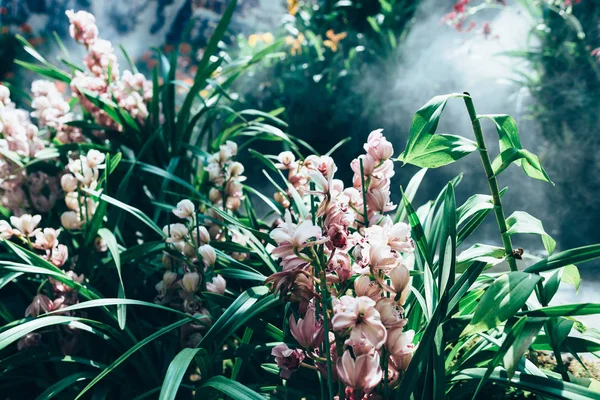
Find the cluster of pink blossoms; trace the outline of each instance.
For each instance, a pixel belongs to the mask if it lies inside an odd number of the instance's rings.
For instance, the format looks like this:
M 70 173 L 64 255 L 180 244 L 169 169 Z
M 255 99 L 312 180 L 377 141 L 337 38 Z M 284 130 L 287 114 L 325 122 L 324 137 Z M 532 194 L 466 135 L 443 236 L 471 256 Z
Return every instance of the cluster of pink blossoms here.
M 163 229 L 169 249 L 163 256 L 162 262 L 166 269 L 162 279 L 156 286 L 158 294 L 156 302 L 180 309 L 195 317 L 198 321 L 185 325 L 182 329 L 182 341 L 184 346 L 195 347 L 201 340 L 205 331 L 212 325 L 212 318 L 210 312 L 204 306 L 204 300 L 201 293 L 208 292 L 224 294 L 226 289 L 226 281 L 222 276 L 214 272 L 214 268 L 217 258 L 216 250 L 209 244 L 211 238 L 206 226 L 201 225 L 197 218 L 198 214 L 194 205 L 191 201 L 186 199 L 179 202 L 173 212 L 182 222 L 167 225 Z
M 243 164 L 232 159 L 237 155 L 238 147 L 236 143 L 232 141 L 226 141 L 226 143 L 221 145 L 218 151 L 208 157 L 205 169 L 211 185 L 208 196 L 211 203 L 216 207 L 224 211 L 228 210 L 235 212 L 240 208 L 243 198 L 243 187 L 242 182 L 246 180 Z M 221 227 L 219 224 L 211 223 L 207 224 L 211 238 L 217 240 L 223 239 Z M 210 208 L 205 211 L 206 216 L 217 221 L 221 221 L 221 217 L 212 209 Z M 237 235 L 239 240 L 244 240 L 241 236 Z
M 38 227 L 41 221 L 41 215 L 24 214 L 19 217 L 12 216 L 9 222 L 4 220 L 0 221 L 0 240 L 15 240 L 40 256 L 58 268 L 63 268 L 69 256 L 68 248 L 64 245 L 59 243 L 58 238 L 61 233 L 60 229 Z M 70 287 L 52 278 L 48 279 L 51 289 L 51 298 L 42 292 L 42 287 L 25 311 L 25 317 L 36 317 L 45 313 L 60 310 L 68 306 L 78 303 L 78 293 Z M 59 338 L 61 350 L 65 355 L 75 353 L 78 342 L 78 330 L 63 327 L 59 328 Z M 28 334 L 19 341 L 18 346 L 19 350 L 41 344 L 42 335 L 36 332 Z M 76 274 L 73 270 L 69 270 L 65 272 L 69 278 L 78 283 L 82 283 L 85 276 Z
M 40 171 L 28 173 L 19 163 L 18 159 L 25 162 L 35 156 L 37 152 L 47 147 L 48 140 L 31 121 L 28 112 L 17 108 L 10 98 L 10 91 L 6 86 L 0 85 L 0 149 L 9 153 L 14 157 L 0 156 L 0 192 L 2 199 L 2 206 L 8 209 L 15 215 L 22 215 L 32 208 L 39 212 L 46 212 L 50 210 L 61 195 L 57 178 Z
M 39 127 L 50 129 L 55 135 L 56 139 L 62 143 L 79 142 L 84 142 L 84 137 L 80 129 L 66 124 L 75 119 L 70 110 L 70 105 L 65 99 L 63 95 L 58 89 L 55 83 L 45 80 L 37 80 L 32 83 L 31 89 L 33 96 L 31 107 L 35 110 L 31 112 L 31 116 L 37 119 Z
M 395 222 L 386 214 L 396 208 L 390 201 L 390 180 L 394 173 L 392 157 L 393 147 L 379 129 L 370 134 L 364 148 L 366 152 L 350 163 L 354 174 L 352 186 L 345 188 L 343 182 L 333 178 L 337 168 L 332 158 L 327 156 L 311 156 L 302 161 L 297 161 L 291 152 L 280 153 L 277 167 L 288 172 L 289 190 L 295 190 L 307 200 L 303 206 L 310 207 L 309 195 L 315 200 L 314 215 L 301 218 L 290 205 L 293 197 L 290 193 L 278 193 L 275 198 L 286 207 L 285 219 L 270 235 L 278 246 L 271 252 L 280 262 L 282 270 L 266 279 L 274 291 L 286 300 L 298 304 L 299 318 L 290 315 L 290 330 L 300 348 L 291 348 L 286 344 L 277 345 L 272 352 L 284 378 L 288 378 L 309 358 L 326 375 L 324 340 L 328 334 L 330 346 L 329 353 L 334 366 L 330 379 L 342 381 L 346 386 L 346 396 L 357 399 L 368 396 L 383 380 L 382 365 L 387 365 L 388 384 L 393 385 L 412 358 L 414 332 L 403 329 L 407 322 L 403 315 L 403 305 L 410 291 L 410 272 L 413 262 L 414 244 L 410 236 L 410 227 L 402 222 Z M 330 331 L 325 331 L 325 320 Z M 324 300 L 330 296 L 331 303 Z
M 126 70 L 120 75 L 118 60 L 111 42 L 98 37 L 98 29 L 93 15 L 84 11 L 75 12 L 70 10 L 66 12 L 70 22 L 70 34 L 73 39 L 85 46 L 88 52 L 84 59 L 86 72 L 77 72 L 71 83 L 71 88 L 73 92 L 79 99 L 84 109 L 89 113 L 99 125 L 116 130 L 122 130 L 122 126 L 108 116 L 105 112 L 95 105 L 84 95 L 84 91 L 110 102 L 115 101 L 119 107 L 125 110 L 139 123 L 143 124 L 148 116 L 147 105 L 152 97 L 152 83 L 139 73 L 133 73 Z
M 75 158 L 71 158 L 67 167 L 68 172 L 62 176 L 60 182 L 65 195 L 65 203 L 69 211 L 64 212 L 61 216 L 61 223 L 64 228 L 71 230 L 79 230 L 94 216 L 98 203 L 86 190 L 94 190 L 97 188 L 101 170 L 105 169 L 105 155 L 99 151 L 92 149 L 85 155 L 81 155 Z

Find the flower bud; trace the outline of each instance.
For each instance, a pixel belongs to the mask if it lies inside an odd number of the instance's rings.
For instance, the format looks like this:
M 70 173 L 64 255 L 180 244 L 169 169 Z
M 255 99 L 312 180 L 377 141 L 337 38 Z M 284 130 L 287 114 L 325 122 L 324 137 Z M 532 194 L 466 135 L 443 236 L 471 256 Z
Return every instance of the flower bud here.
M 190 200 L 184 199 L 178 203 L 176 209 L 173 210 L 173 213 L 178 217 L 182 219 L 188 218 L 193 216 L 195 211 L 195 207 L 194 205 Z
M 195 293 L 198 288 L 200 281 L 200 275 L 196 272 L 187 272 L 183 277 L 181 281 L 181 285 L 184 290 L 189 294 L 191 294 Z
M 198 248 L 198 252 L 202 258 L 203 264 L 204 262 L 205 267 L 214 266 L 217 256 L 215 251 L 213 247 L 207 244 L 208 245 L 203 245 Z

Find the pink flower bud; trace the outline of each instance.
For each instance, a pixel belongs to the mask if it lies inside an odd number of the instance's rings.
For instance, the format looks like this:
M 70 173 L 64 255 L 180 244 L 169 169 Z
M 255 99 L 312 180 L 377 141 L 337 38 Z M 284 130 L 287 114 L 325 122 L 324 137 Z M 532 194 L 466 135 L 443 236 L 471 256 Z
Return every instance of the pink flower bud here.
M 37 294 L 33 299 L 31 304 L 27 308 L 25 312 L 25 317 L 30 317 L 28 316 L 37 317 L 40 315 L 48 312 L 52 310 L 52 302 L 47 296 L 42 294 Z
M 336 361 L 336 368 L 339 378 L 348 386 L 352 388 L 356 391 L 362 391 L 369 394 L 380 382 L 383 376 L 380 364 L 380 357 L 378 353 L 360 355 L 353 359 L 349 350 L 346 350 L 341 358 Z
M 309 350 L 316 348 L 324 341 L 324 330 L 322 321 L 317 320 L 315 307 L 309 307 L 304 318 L 300 318 L 297 323 L 294 316 L 290 315 L 289 323 L 292 335 L 298 342 L 301 346 Z
M 58 267 L 62 267 L 68 258 L 68 249 L 65 245 L 59 244 L 58 246 L 52 249 L 51 256 L 51 260 L 52 264 Z
M 193 216 L 195 211 L 195 207 L 194 205 L 190 200 L 184 199 L 178 203 L 176 209 L 173 209 L 173 213 L 178 217 L 182 219 L 188 218 Z
M 402 328 L 392 329 L 388 334 L 388 338 L 386 344 L 386 348 L 390 353 L 394 368 L 398 370 L 406 370 L 412 358 L 412 354 L 415 346 L 412 343 L 414 336 L 414 331 L 410 330 L 405 332 L 402 331 Z
M 400 263 L 394 268 L 390 271 L 389 276 L 392 282 L 392 286 L 397 293 L 401 293 L 407 286 L 410 280 L 410 272 L 404 264 Z
M 198 288 L 200 281 L 200 275 L 196 272 L 187 272 L 183 277 L 181 281 L 181 285 L 184 290 L 189 294 L 192 294 L 196 292 Z
M 203 245 L 198 248 L 198 252 L 202 258 L 203 264 L 204 262 L 205 267 L 214 266 L 217 256 L 215 251 L 213 247 L 207 244 L 208 245 Z
M 226 285 L 226 281 L 220 274 L 214 277 L 213 277 L 212 281 L 206 283 L 206 287 L 207 291 L 214 293 L 223 294 L 225 293 Z
M 382 289 L 376 281 L 371 281 L 368 275 L 360 275 L 354 282 L 354 289 L 357 297 L 363 296 L 367 296 L 375 301 L 379 299 L 382 293 Z
M 376 162 L 388 160 L 393 154 L 393 147 L 391 143 L 386 140 L 382 133 L 382 128 L 371 132 L 364 147 L 365 150 Z

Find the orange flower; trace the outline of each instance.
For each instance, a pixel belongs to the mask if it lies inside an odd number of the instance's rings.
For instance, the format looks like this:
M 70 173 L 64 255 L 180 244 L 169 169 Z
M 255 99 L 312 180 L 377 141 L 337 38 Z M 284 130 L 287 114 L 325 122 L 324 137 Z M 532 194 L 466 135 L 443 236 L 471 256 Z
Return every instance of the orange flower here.
M 256 47 L 259 43 L 263 42 L 266 44 L 270 44 L 274 42 L 274 35 L 269 32 L 265 33 L 259 33 L 251 34 L 248 38 L 248 45 L 252 48 Z
M 341 32 L 343 33 L 336 34 L 333 29 L 331 29 L 326 32 L 327 39 L 323 41 L 323 45 L 329 48 L 334 52 L 337 51 L 339 42 L 345 38 L 346 38 L 347 34 L 346 32 Z
M 286 44 L 290 45 L 291 47 L 291 53 L 292 55 L 301 54 L 302 52 L 302 45 L 304 41 L 305 37 L 302 33 L 299 33 L 296 39 L 292 36 L 287 36 L 286 39 Z
M 297 0 L 288 0 L 287 5 L 288 3 L 288 13 L 293 16 L 294 16 L 297 14 L 300 4 L 301 3 Z

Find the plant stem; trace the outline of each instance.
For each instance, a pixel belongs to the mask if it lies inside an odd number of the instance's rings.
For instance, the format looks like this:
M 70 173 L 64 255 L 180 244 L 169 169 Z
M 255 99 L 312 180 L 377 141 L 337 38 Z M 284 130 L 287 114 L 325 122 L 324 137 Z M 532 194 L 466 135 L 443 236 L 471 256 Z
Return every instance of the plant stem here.
M 464 101 L 471 120 L 480 156 L 492 196 L 493 207 L 500 232 L 502 241 L 508 258 L 508 263 L 511 271 L 519 271 L 513 253 L 513 248 L 510 236 L 506 233 L 508 229 L 506 223 L 497 181 L 492 168 L 491 162 L 485 142 L 483 132 L 474 107 L 472 99 L 466 91 Z
M 365 185 L 365 178 L 362 158 L 359 158 L 360 163 L 361 183 L 362 187 L 363 203 L 363 210 L 364 214 L 363 218 L 364 220 L 364 224 L 363 224 L 365 228 L 368 228 L 369 224 L 368 218 L 367 201 L 367 197 L 366 195 L 367 189 Z
M 327 287 L 325 266 L 322 263 L 320 258 L 311 246 L 311 250 L 314 260 L 319 268 L 319 274 L 321 282 L 322 311 L 324 327 L 324 344 L 327 363 L 327 383 L 329 395 L 329 399 L 332 400 L 334 396 L 332 376 L 332 366 L 330 350 L 329 334 L 329 328 L 328 311 L 330 303 L 331 303 Z

